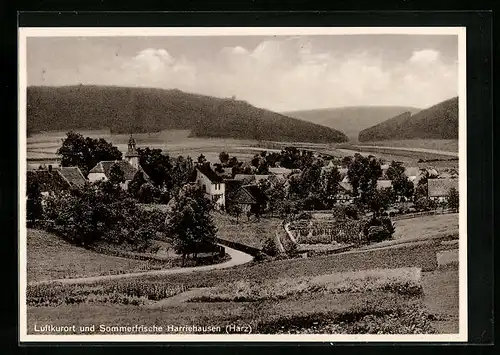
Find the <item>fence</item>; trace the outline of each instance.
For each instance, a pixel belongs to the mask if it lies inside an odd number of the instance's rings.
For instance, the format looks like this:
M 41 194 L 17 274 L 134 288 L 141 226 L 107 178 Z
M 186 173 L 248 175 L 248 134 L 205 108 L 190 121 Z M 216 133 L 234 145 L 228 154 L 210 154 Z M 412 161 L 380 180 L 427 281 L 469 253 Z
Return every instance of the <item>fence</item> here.
M 420 212 L 398 215 L 391 216 L 391 219 L 394 221 L 406 219 L 417 218 L 417 217 L 428 216 L 437 215 L 448 214 L 457 213 L 451 210 L 445 210 L 443 211 L 432 211 Z

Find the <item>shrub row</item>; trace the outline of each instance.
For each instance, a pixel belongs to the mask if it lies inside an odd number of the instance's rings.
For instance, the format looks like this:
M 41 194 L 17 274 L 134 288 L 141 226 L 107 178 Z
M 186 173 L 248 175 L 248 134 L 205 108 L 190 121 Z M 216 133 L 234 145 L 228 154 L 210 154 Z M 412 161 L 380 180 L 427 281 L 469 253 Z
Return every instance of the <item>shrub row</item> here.
M 91 303 L 95 302 L 104 303 L 135 304 L 134 305 L 144 304 L 150 301 L 157 301 L 185 291 L 186 287 L 179 285 L 170 285 L 164 282 L 145 282 L 141 280 L 125 281 L 108 281 L 105 283 L 83 284 L 64 284 L 59 282 L 47 283 L 32 285 L 27 285 L 27 305 L 35 307 L 46 306 L 57 306 L 63 304 L 86 303 Z
M 269 300 L 278 300 L 301 294 L 324 293 L 336 294 L 341 293 L 358 293 L 370 291 L 383 291 L 413 297 L 422 295 L 422 286 L 420 280 L 420 269 L 411 268 L 409 269 L 379 270 L 372 270 L 324 275 L 313 277 L 283 278 L 271 281 L 253 281 L 241 280 L 224 284 L 220 286 L 206 290 L 205 293 L 191 300 L 200 302 L 222 302 L 226 301 L 241 302 L 247 302 Z

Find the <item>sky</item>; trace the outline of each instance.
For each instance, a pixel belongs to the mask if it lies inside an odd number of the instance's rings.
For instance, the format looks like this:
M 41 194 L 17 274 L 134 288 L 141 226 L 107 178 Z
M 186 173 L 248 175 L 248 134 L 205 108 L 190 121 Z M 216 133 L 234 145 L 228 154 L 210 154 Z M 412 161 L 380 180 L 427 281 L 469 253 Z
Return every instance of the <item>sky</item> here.
M 235 97 L 256 106 L 279 112 L 349 106 L 407 106 L 425 108 L 458 95 L 458 35 L 312 35 L 308 36 L 226 36 L 182 37 L 31 37 L 27 39 L 27 85 L 57 86 L 84 84 L 165 88 L 220 97 Z

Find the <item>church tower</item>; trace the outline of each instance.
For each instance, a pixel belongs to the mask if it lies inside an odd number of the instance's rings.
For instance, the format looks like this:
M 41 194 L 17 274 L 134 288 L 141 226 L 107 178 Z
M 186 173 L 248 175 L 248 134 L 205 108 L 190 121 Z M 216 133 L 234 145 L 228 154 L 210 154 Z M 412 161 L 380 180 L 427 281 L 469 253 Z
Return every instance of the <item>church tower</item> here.
M 131 133 L 130 138 L 128 144 L 128 150 L 126 154 L 125 153 L 125 157 L 129 164 L 135 168 L 135 169 L 139 169 L 139 157 L 138 153 L 136 149 L 136 143 Z

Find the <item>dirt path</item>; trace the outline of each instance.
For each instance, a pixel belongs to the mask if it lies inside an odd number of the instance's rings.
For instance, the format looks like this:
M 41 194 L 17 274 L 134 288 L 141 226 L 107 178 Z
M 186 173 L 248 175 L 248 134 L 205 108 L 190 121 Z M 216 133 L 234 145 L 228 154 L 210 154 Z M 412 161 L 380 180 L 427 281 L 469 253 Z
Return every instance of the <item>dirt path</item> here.
M 42 284 L 46 283 L 57 282 L 69 284 L 95 283 L 93 282 L 112 280 L 126 278 L 146 276 L 157 276 L 170 275 L 194 272 L 200 272 L 228 268 L 247 263 L 253 260 L 253 256 L 231 248 L 225 246 L 226 253 L 230 255 L 231 259 L 226 262 L 218 264 L 181 268 L 176 268 L 161 270 L 157 270 L 113 275 L 107 275 L 87 277 L 46 280 L 27 283 L 30 285 Z
M 178 305 L 185 302 L 194 297 L 203 294 L 208 288 L 193 288 L 184 292 L 168 298 L 163 299 L 159 301 L 147 306 L 147 308 L 154 309 L 162 308 L 167 307 L 173 305 Z

